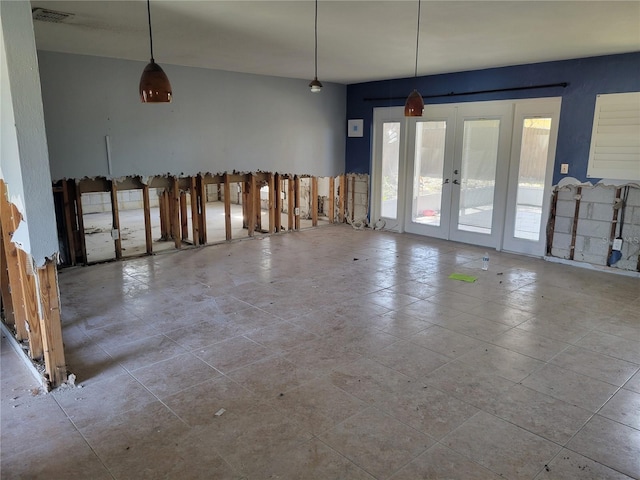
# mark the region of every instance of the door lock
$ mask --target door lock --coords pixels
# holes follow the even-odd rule
[[[460,185],[459,181],[456,179],[454,179],[452,183],[458,185]]]
[[[447,184],[449,183],[449,179],[448,178],[444,180],[443,185],[446,184]]]
[[[455,169],[457,170],[454,170],[454,174],[457,174],[455,175],[459,174],[459,170]]]

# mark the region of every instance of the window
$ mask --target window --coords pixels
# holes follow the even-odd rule
[[[601,95],[597,95],[587,175],[590,178],[602,178],[622,180],[640,180],[640,92]]]

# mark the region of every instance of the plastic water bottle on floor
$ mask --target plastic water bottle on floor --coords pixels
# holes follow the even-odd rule
[[[489,267],[489,255],[486,251],[482,259],[482,270],[487,271]]]

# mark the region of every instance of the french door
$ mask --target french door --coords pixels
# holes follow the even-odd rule
[[[552,172],[557,134],[560,99],[488,102],[427,106],[423,117],[403,118],[402,109],[391,108],[374,111],[373,216],[384,220],[389,228],[489,247],[534,255],[544,255],[543,227],[545,223]]]

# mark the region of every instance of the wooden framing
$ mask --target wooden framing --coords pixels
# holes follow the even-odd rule
[[[67,370],[65,361],[60,312],[60,306],[56,267],[54,262],[48,260],[43,268],[38,269],[39,293],[42,314],[40,318],[41,329],[43,333],[42,339],[44,350],[44,358],[47,375],[52,386],[59,386],[67,380]]]
[[[200,210],[199,220],[200,224],[200,244],[204,246],[207,242],[207,231],[206,208],[206,202],[207,198],[206,193],[206,185],[202,174],[198,174],[197,183],[198,199]]]
[[[224,199],[225,221],[225,237],[227,241],[232,240],[231,208],[231,192],[229,175],[226,172],[223,177]]]
[[[616,233],[618,222],[619,209],[613,208],[613,214],[611,227],[610,231],[609,246],[607,255],[606,260],[607,265],[610,266],[609,263],[613,249],[613,242],[616,237]],[[614,201],[614,205],[621,197],[622,189],[618,187],[615,192]]]
[[[175,247],[176,249],[180,249],[182,245],[180,213],[180,189],[177,177],[172,177],[171,182],[171,193],[170,191],[171,199],[171,234],[173,238]]]
[[[351,222],[355,221],[355,194],[356,176],[352,174],[351,181],[350,195],[351,197]]]
[[[346,207],[345,203],[347,198],[346,195],[346,184],[347,184],[345,175],[339,175],[339,188],[338,197],[339,195],[338,206],[339,210],[338,215],[338,219],[339,223],[344,223],[346,219],[345,211]]]
[[[117,238],[114,238],[115,255],[116,259],[122,259],[122,250],[121,235],[119,221],[119,215],[117,193],[117,187],[115,181],[111,181],[111,190],[110,192],[111,196],[112,218],[112,236],[117,232]]]
[[[288,218],[288,230],[295,231],[301,228],[302,219],[301,215],[302,185],[307,189],[307,177],[309,182],[309,204],[311,225],[315,227],[319,224],[319,178],[312,176],[263,172],[247,173],[233,173],[219,174],[199,174],[187,177],[165,176],[153,176],[143,179],[137,176],[111,180],[104,177],[60,181],[53,186],[57,207],[64,216],[60,224],[69,248],[69,261],[64,257],[64,265],[74,265],[88,262],[82,207],[82,193],[109,193],[112,212],[112,232],[116,259],[123,259],[122,238],[118,200],[119,192],[126,190],[140,190],[142,194],[146,255],[154,254],[154,242],[151,218],[152,190],[158,189],[158,200],[160,227],[160,241],[173,240],[176,249],[182,248],[186,243],[198,246],[207,244],[206,198],[207,185],[216,184],[219,198],[224,201],[225,241],[234,239],[230,204],[235,201],[234,183],[242,184],[243,227],[247,229],[247,236],[252,237],[257,232],[273,234],[283,231],[283,214],[286,207]],[[328,217],[329,223],[344,222],[349,211],[349,202],[353,203],[355,176],[349,181],[349,176],[342,175],[337,177],[329,177]],[[260,190],[265,184],[268,188],[268,225],[262,226],[262,204]],[[188,225],[189,213],[193,224]]]
[[[576,199],[574,215],[573,223],[572,228],[572,235],[571,242],[569,259],[574,261],[575,248],[577,232],[578,223],[581,198],[582,187],[577,187],[576,194]]]
[[[28,339],[29,345],[29,356],[33,359],[44,359],[46,375],[51,386],[57,386],[67,380],[62,339],[62,332],[59,313],[59,298],[56,266],[54,261],[48,260],[43,268],[36,269],[27,253],[11,241],[14,233],[23,219],[16,206],[8,202],[6,186],[0,179],[0,235],[2,239],[0,261],[2,288],[2,301],[6,312],[7,324],[15,328],[15,335],[18,341]],[[57,321],[51,321],[50,313],[52,305],[57,311]]]
[[[294,228],[296,231],[300,230],[300,194],[301,190],[300,178],[297,174],[294,177]]]
[[[274,202],[275,194],[275,190],[274,192],[275,184],[274,173],[269,173],[267,181],[268,191],[268,202],[269,226],[268,233],[272,234],[276,232],[275,225],[275,221],[276,217],[275,210],[275,200]]]
[[[311,212],[312,226],[315,227],[318,225],[318,178],[314,176],[311,179]]]
[[[181,191],[179,197],[180,216],[181,234],[181,240],[188,240],[189,236],[188,225],[187,202],[186,192]]]
[[[84,223],[82,201],[82,194],[80,186],[76,182],[75,187],[77,220],[78,224],[79,234],[79,239],[81,254],[81,259],[84,264],[88,263],[85,235],[84,234]]]
[[[253,237],[256,225],[255,220],[255,216],[254,209],[255,205],[254,194],[256,187],[256,183],[254,174],[249,174],[247,180],[245,181],[246,191],[246,204],[245,208],[248,234],[249,237]]]
[[[76,265],[76,251],[74,227],[75,222],[72,219],[72,204],[70,198],[69,186],[70,180],[62,180],[62,185],[63,203],[65,222],[65,227],[67,238],[67,242],[69,253],[69,258],[71,265]]]
[[[291,176],[287,177],[288,201],[288,230],[293,230],[294,228],[294,182]]]
[[[197,186],[197,178],[192,175],[189,179],[190,205],[191,205],[192,231],[193,245],[197,247],[200,243],[200,227],[199,202]]]
[[[150,203],[149,188],[147,184],[143,184],[142,189],[143,205],[145,229],[145,239],[146,253],[150,255],[153,253],[153,249],[152,230],[150,212]]]
[[[282,221],[281,215],[282,213],[282,198],[283,182],[280,174],[276,173],[274,175],[274,198],[275,196],[274,212],[275,232],[278,233],[281,231],[282,227],[281,221]]]
[[[335,223],[335,177],[329,177],[329,181],[328,212],[328,219],[331,224]]]
[[[551,206],[549,218],[547,226],[547,238],[546,253],[549,257],[552,252],[552,247],[555,228],[556,214],[558,198],[558,191],[554,189],[552,196],[551,202]]]

